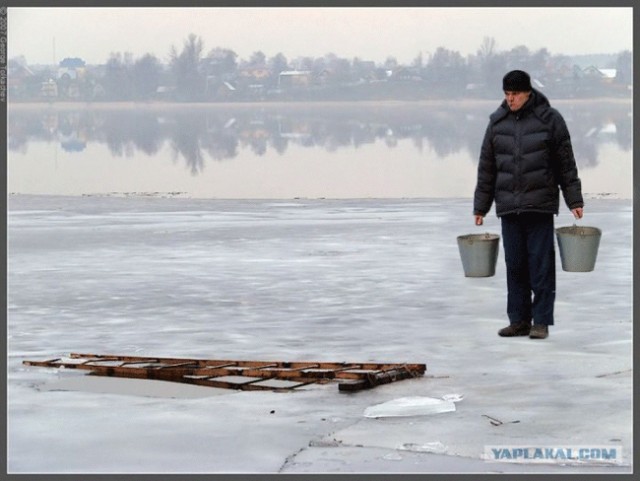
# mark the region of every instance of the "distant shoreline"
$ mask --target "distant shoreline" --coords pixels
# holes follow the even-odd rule
[[[456,99],[439,99],[410,101],[406,100],[377,100],[355,101],[278,101],[256,102],[205,102],[183,103],[159,101],[145,102],[7,102],[8,109],[25,110],[40,110],[44,109],[59,110],[81,109],[98,110],[137,110],[172,109],[176,110],[185,109],[213,109],[272,108],[309,108],[310,106],[324,108],[351,107],[422,107],[447,105],[474,106],[495,105],[502,100],[498,97],[494,99],[472,99],[468,98]],[[632,104],[632,98],[602,97],[594,98],[566,99],[551,99],[552,104],[584,104],[593,103]]]

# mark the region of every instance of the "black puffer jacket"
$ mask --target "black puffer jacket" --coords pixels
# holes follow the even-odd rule
[[[532,212],[559,213],[559,190],[562,189],[564,199],[569,209],[583,207],[581,188],[569,133],[565,121],[558,111],[551,107],[547,98],[534,88],[526,104],[517,112],[511,112],[505,100],[491,116],[482,145],[478,167],[477,183],[474,196],[474,215],[486,215],[495,199],[496,213],[499,217],[510,213]]]

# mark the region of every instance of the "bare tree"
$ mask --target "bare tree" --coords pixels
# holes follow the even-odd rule
[[[484,59],[490,58],[495,54],[496,42],[493,37],[484,37],[483,41],[479,50],[478,51],[478,56]]]
[[[205,90],[205,77],[200,68],[204,47],[202,39],[194,34],[190,34],[184,44],[182,51],[178,54],[176,49],[172,46],[171,57],[171,68],[175,79],[177,96],[179,100],[188,101],[198,100],[202,98]]]

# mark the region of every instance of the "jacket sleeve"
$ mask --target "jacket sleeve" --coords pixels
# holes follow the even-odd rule
[[[578,172],[569,132],[565,122],[561,115],[557,114],[555,117],[553,133],[555,149],[554,155],[556,166],[557,180],[562,191],[565,202],[569,209],[581,207],[584,205],[581,186],[581,181],[578,176]]]
[[[488,124],[481,147],[477,172],[477,181],[474,196],[474,215],[486,215],[489,211],[494,200],[496,179],[496,171],[497,173],[492,140],[492,123]]]

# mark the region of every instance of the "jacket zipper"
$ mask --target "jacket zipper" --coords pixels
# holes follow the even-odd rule
[[[519,216],[521,212],[521,204],[522,172],[522,165],[520,153],[521,151],[521,130],[520,113],[515,113],[515,146],[514,159],[516,163],[516,184],[515,186],[516,212]]]

